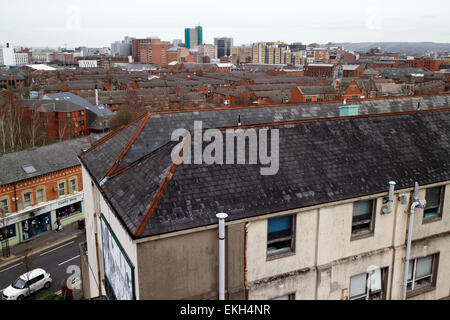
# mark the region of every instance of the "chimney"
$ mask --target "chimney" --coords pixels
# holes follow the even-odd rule
[[[340,117],[351,116],[357,116],[359,113],[359,105],[344,105],[339,107],[340,115]],[[345,104],[345,100],[344,103]]]

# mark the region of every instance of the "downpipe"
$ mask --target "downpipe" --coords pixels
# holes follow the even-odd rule
[[[410,207],[409,216],[409,221],[408,236],[406,252],[404,278],[403,285],[402,300],[406,300],[407,284],[409,269],[411,246],[413,228],[414,218],[414,213],[416,208],[424,208],[426,205],[426,200],[418,200],[418,192],[419,186],[417,182],[415,183],[414,200]]]

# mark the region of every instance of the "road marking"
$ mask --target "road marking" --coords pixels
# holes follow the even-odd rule
[[[22,262],[17,264],[16,264],[0,271],[0,273],[8,270],[22,264]]]
[[[41,254],[39,255],[42,256],[46,254],[54,251],[61,248],[71,244],[75,242],[76,241],[72,241],[70,242],[65,244],[53,249],[48,251]]]
[[[75,259],[80,257],[80,255],[78,255],[65,261],[57,265],[60,266]]]

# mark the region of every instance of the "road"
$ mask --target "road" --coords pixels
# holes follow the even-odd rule
[[[37,268],[41,268],[50,273],[53,279],[51,287],[47,289],[43,289],[33,294],[26,298],[28,300],[36,300],[50,293],[59,291],[61,288],[61,283],[63,279],[73,274],[68,272],[67,268],[72,265],[80,266],[79,248],[79,244],[86,241],[86,236],[84,233],[75,238],[67,241],[49,249],[32,255],[29,260],[31,265],[31,269]],[[0,269],[0,293],[14,281],[17,277],[26,272],[23,261],[14,261],[8,265],[4,266]]]

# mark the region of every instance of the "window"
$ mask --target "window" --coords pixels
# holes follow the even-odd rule
[[[420,258],[417,258],[409,261],[409,268],[407,286],[407,290],[412,291],[417,290],[421,288],[435,285],[438,258],[438,254],[435,254]]]
[[[75,179],[71,179],[70,181],[69,179],[69,193],[72,194],[76,191],[76,181]]]
[[[44,279],[44,275],[42,274],[30,280],[29,281],[29,285],[35,284],[36,283],[43,279]]]
[[[23,167],[22,165],[22,169],[26,172],[24,173],[30,174],[38,171],[33,167],[35,166],[31,165],[24,165]]]
[[[307,97],[306,100],[306,102],[312,102],[312,98],[311,97]]]
[[[386,299],[387,280],[388,272],[388,267],[380,269],[376,269],[370,272],[357,275],[351,277],[350,282],[350,300],[382,300]]]
[[[24,193],[24,207],[27,207],[32,205],[31,198],[31,193],[27,192],[29,193]]]
[[[16,231],[15,224],[8,226],[2,229],[2,232],[0,232],[0,241],[7,239],[12,238],[16,236]]]
[[[442,203],[444,187],[433,187],[435,188],[430,188],[426,190],[426,193],[425,198],[427,202],[425,207],[424,210],[424,219],[435,217],[441,217],[442,215]]]
[[[37,203],[45,202],[44,201],[44,191],[43,189],[39,189],[36,191],[37,197]]]
[[[62,219],[70,217],[77,214],[81,213],[82,209],[81,202],[77,202],[68,206],[57,209],[56,210],[56,216]]]
[[[2,199],[4,200],[0,200],[0,209],[3,209],[5,213],[9,212],[8,201],[7,199]]]
[[[354,203],[353,209],[352,232],[352,237],[367,234],[373,233],[374,204],[374,200],[367,200],[365,201],[359,201]]]
[[[293,251],[293,233],[294,235],[293,226],[293,215],[289,216],[286,216],[268,219],[268,232],[267,251],[268,255],[272,255],[286,252]]]
[[[274,298],[270,299],[273,300],[295,300],[295,293],[291,294],[290,294]]]
[[[65,184],[66,183],[62,182],[58,184],[58,191],[60,196],[64,195],[65,193]]]

